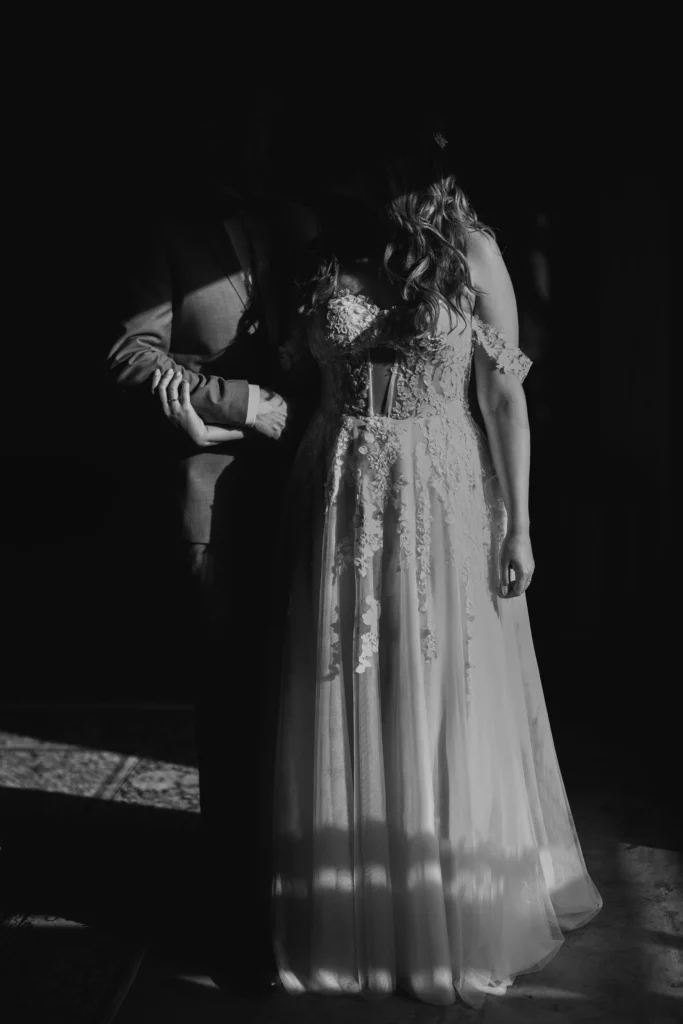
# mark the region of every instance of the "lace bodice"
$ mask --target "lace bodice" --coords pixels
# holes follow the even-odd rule
[[[323,404],[327,411],[356,416],[383,414],[397,420],[465,411],[474,345],[479,344],[500,371],[513,373],[523,381],[532,361],[501,334],[476,316],[452,330],[450,311],[444,306],[437,333],[419,344],[401,331],[396,308],[382,309],[362,294],[342,289],[328,303],[324,314],[309,337],[310,349],[323,371],[324,389]]]
[[[351,563],[362,578],[370,575],[374,559],[384,547],[384,517],[390,505],[395,511],[399,548],[418,551],[416,571],[423,652],[426,658],[433,657],[433,619],[428,600],[430,569],[432,500],[440,502],[449,524],[449,557],[460,562],[467,580],[479,575],[493,578],[494,549],[505,531],[504,509],[487,440],[474,419],[467,399],[474,345],[480,346],[497,369],[524,379],[532,361],[490,325],[472,315],[456,322],[445,303],[435,333],[424,341],[407,332],[401,309],[382,309],[363,295],[343,288],[307,324],[306,341],[323,374],[322,408],[313,418],[298,454],[291,483],[302,502],[315,480],[311,470],[320,451],[325,453],[324,503],[328,516],[348,499],[353,507],[353,531],[337,539],[333,571],[342,574]],[[370,620],[363,620],[359,665],[377,633]],[[416,487],[418,496],[406,497]]]

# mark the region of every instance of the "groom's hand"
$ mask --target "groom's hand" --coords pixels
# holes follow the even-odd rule
[[[266,436],[278,440],[286,425],[289,411],[285,400],[275,392],[261,388],[259,405],[253,429]]]
[[[198,447],[210,447],[228,442],[242,439],[244,435],[243,429],[233,430],[218,426],[206,424],[199,416],[191,404],[189,382],[183,379],[183,371],[170,368],[162,374],[159,369],[155,370],[152,379],[152,393],[156,392],[160,400],[164,413],[173,425],[184,431]]]

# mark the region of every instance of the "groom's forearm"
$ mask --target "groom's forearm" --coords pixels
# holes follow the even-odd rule
[[[126,389],[150,386],[154,372],[181,369],[185,380],[189,382],[192,405],[205,423],[229,427],[246,425],[249,412],[253,411],[253,389],[251,407],[249,382],[245,380],[227,380],[222,377],[207,375],[189,369],[177,361],[170,349],[173,321],[174,297],[172,277],[160,231],[140,240],[135,250],[140,262],[129,274],[126,303],[129,313],[122,319],[120,333],[108,353],[108,366],[118,384]]]
[[[126,388],[149,385],[155,370],[159,369],[162,374],[169,369],[182,369],[184,379],[189,383],[192,404],[199,416],[208,424],[231,426],[243,426],[248,424],[248,413],[253,410],[253,396],[250,409],[250,386],[247,380],[229,380],[216,376],[209,376],[189,370],[176,361],[170,353],[163,351],[149,339],[139,336],[127,339],[110,353],[108,364],[118,384]]]

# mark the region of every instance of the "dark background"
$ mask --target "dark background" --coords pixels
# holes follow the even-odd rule
[[[482,219],[496,228],[517,290],[524,348],[536,361],[526,385],[532,429],[531,521],[537,571],[527,600],[551,717],[573,743],[585,730],[621,738],[629,751],[646,749],[664,763],[673,707],[671,649],[676,564],[670,483],[669,252],[669,167],[662,126],[642,96],[616,104],[612,92],[590,99],[539,92],[532,105],[512,93],[486,121],[486,132],[464,129],[461,111],[453,111],[449,137],[458,149],[460,179]],[[22,224],[10,251],[15,275],[11,302],[20,315],[6,342],[1,519],[3,595],[3,704],[192,701],[193,678],[176,670],[177,618],[166,536],[152,506],[132,510],[122,486],[135,464],[135,438],[128,436],[104,369],[123,274],[135,242],[135,225],[155,205],[186,201],[190,179],[201,182],[202,128],[207,122],[161,80],[153,86],[118,82],[42,103],[41,117],[19,124],[15,183],[9,199]],[[540,249],[548,259],[551,301],[543,304],[533,283],[533,254]],[[307,111],[285,105],[288,115],[300,128]],[[213,128],[221,107],[213,93]],[[222,110],[228,132],[235,112]],[[291,174],[292,153],[281,154]]]

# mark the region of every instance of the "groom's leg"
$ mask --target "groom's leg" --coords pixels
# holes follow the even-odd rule
[[[266,676],[267,589],[264,580],[264,559],[254,532],[247,528],[240,535],[207,545],[192,545],[188,552],[203,621],[199,630],[197,669],[197,731],[204,854],[209,879],[207,917],[214,930],[213,946],[218,960],[231,957],[235,936],[239,936],[245,961],[266,965],[270,954],[270,869],[269,838],[272,809],[268,797],[265,766],[273,760],[265,706]]]

